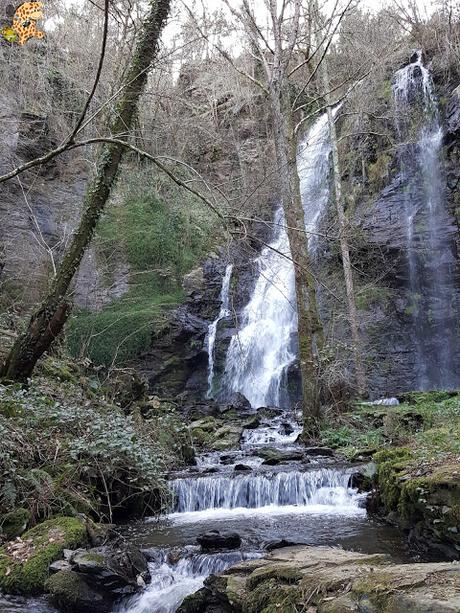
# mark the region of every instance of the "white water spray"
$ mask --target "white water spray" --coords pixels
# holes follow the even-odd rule
[[[396,125],[401,144],[398,153],[406,228],[406,247],[409,299],[408,312],[411,318],[411,338],[414,350],[414,365],[418,389],[453,388],[458,384],[458,376],[455,372],[454,360],[458,331],[452,301],[455,294],[453,279],[453,269],[455,262],[451,247],[443,231],[449,224],[445,203],[445,182],[441,166],[441,152],[443,135],[433,83],[429,70],[423,64],[421,51],[417,53],[414,61],[395,73],[393,92],[397,116]]]
[[[283,212],[280,207],[275,214],[273,239],[268,247],[264,248],[256,262],[259,273],[251,299],[241,314],[241,328],[231,340],[227,355],[224,377],[224,386],[228,392],[241,392],[250,402],[252,407],[273,406],[289,406],[286,388],[286,377],[288,369],[296,357],[297,320],[294,271],[290,253]],[[299,148],[298,159],[298,170],[300,179],[306,229],[311,254],[315,252],[317,242],[315,234],[328,201],[328,180],[330,146],[327,116],[323,114],[308,132]]]
[[[230,288],[230,284],[233,265],[228,264],[224,274],[220,296],[221,307],[215,320],[209,325],[207,338],[208,360],[208,383],[207,398],[211,398],[213,394],[214,366],[214,349],[218,325],[221,320],[230,314],[229,308]]]

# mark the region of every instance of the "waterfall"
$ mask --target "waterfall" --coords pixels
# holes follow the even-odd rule
[[[157,555],[157,560],[149,565],[152,580],[148,587],[142,594],[134,596],[114,609],[118,613],[149,613],[153,611],[163,613],[174,613],[187,595],[194,592],[202,587],[204,581],[209,575],[219,573],[240,562],[258,558],[261,554],[253,553],[244,553],[239,551],[211,554],[192,554],[175,562],[171,561],[167,550],[158,550]]]
[[[396,72],[394,79],[393,90],[396,113],[396,126],[400,143],[398,151],[399,168],[403,193],[403,213],[405,218],[407,271],[410,302],[406,312],[411,319],[411,332],[417,384],[419,389],[454,388],[458,382],[455,372],[454,361],[457,330],[453,305],[455,290],[452,273],[455,261],[449,241],[443,231],[449,225],[448,214],[445,207],[445,184],[441,166],[441,152],[443,135],[436,98],[430,72],[422,63],[422,53],[418,52],[413,62]]]
[[[268,247],[264,248],[256,262],[258,275],[251,299],[242,312],[240,330],[232,337],[227,354],[224,376],[224,391],[242,393],[254,408],[265,406],[285,406],[289,405],[286,387],[286,377],[288,368],[296,359],[296,341],[297,321],[294,272],[292,265],[283,211],[280,206],[275,213],[272,239]],[[307,232],[315,233],[328,201],[328,180],[330,146],[327,116],[323,114],[307,133],[300,146],[297,160]],[[315,252],[317,241],[313,233],[309,238],[310,252]]]
[[[190,513],[215,509],[256,509],[270,506],[275,507],[292,506],[325,505],[343,507],[359,508],[358,499],[353,490],[348,489],[349,473],[331,469],[320,469],[306,472],[294,471],[270,474],[242,475],[234,477],[226,476],[175,479],[169,483],[176,500],[174,511],[178,513]]]
[[[215,320],[209,325],[207,339],[208,361],[208,383],[207,398],[211,398],[213,394],[214,364],[214,349],[218,323],[225,317],[229,316],[229,297],[230,283],[232,271],[232,265],[228,263],[224,274],[220,296],[220,300],[221,304],[219,312]]]

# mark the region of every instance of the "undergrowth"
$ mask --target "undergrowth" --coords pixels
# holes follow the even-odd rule
[[[327,417],[321,430],[321,438],[324,443],[339,450],[351,459],[363,453],[369,453],[383,447],[396,446],[405,446],[411,449],[415,458],[428,461],[437,461],[444,458],[460,455],[460,395],[456,393],[444,392],[409,393],[403,398],[404,402],[395,406],[385,406],[358,404],[350,411]]]
[[[50,376],[46,369],[41,369],[41,375],[34,377],[27,389],[16,385],[0,386],[0,515],[18,507],[29,510],[33,523],[57,514],[72,515],[83,512],[97,519],[112,519],[133,514],[154,513],[170,501],[164,477],[168,470],[181,464],[181,447],[187,443],[187,433],[172,410],[157,407],[154,419],[144,419],[134,404],[130,409],[131,413],[126,416],[123,410],[108,399],[112,385],[110,381],[99,382],[94,374],[90,376],[71,362],[48,358],[46,362],[53,362],[53,373],[59,372],[61,376]]]

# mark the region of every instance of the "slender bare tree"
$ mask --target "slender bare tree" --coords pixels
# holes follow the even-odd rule
[[[26,330],[16,340],[7,358],[0,371],[0,376],[14,380],[24,381],[31,375],[37,361],[49,348],[62,329],[70,313],[71,305],[67,297],[68,290],[94,233],[97,223],[108,200],[117,176],[125,148],[122,143],[113,142],[102,145],[98,158],[97,172],[87,186],[84,203],[84,209],[79,225],[54,277],[48,294],[40,306],[32,315]],[[140,32],[138,42],[129,67],[124,77],[120,96],[109,131],[110,135],[121,141],[127,141],[135,119],[140,98],[145,88],[149,71],[157,52],[161,32],[166,22],[170,8],[170,0],[150,0],[148,12]],[[89,100],[68,141],[71,146],[75,135],[84,122],[84,117],[89,105]]]

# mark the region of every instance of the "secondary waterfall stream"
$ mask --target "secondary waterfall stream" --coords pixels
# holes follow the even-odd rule
[[[263,249],[257,261],[258,275],[252,297],[242,312],[240,328],[231,340],[227,355],[224,377],[224,387],[231,392],[240,392],[248,399],[252,407],[271,406],[289,406],[286,384],[287,369],[296,358],[296,335],[297,321],[294,276],[283,212],[280,206],[275,213],[273,237],[269,246]],[[322,215],[327,205],[329,195],[328,182],[330,145],[327,118],[325,113],[313,124],[300,145],[298,155],[298,166],[305,219],[305,228],[309,241],[309,250],[314,253],[316,241],[315,234]]]
[[[413,62],[397,71],[395,75],[393,89],[396,113],[396,126],[400,141],[398,152],[406,229],[406,247],[408,286],[410,294],[407,312],[411,319],[411,334],[414,350],[416,377],[419,389],[453,389],[458,383],[458,376],[454,371],[454,357],[458,331],[453,302],[456,293],[453,280],[455,259],[450,245],[442,230],[449,226],[445,204],[445,182],[441,166],[441,151],[443,135],[439,114],[438,105],[430,72],[423,64],[421,52],[417,52]]]
[[[213,395],[214,369],[214,349],[218,325],[221,320],[229,315],[229,294],[231,277],[233,266],[229,263],[226,267],[223,278],[221,292],[219,297],[221,304],[219,312],[215,320],[209,325],[207,339],[208,363],[208,384],[207,397],[211,398]]]

